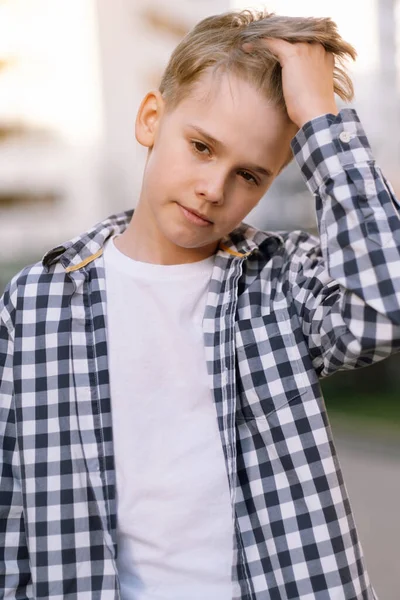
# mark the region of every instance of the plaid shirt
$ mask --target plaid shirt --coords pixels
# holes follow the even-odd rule
[[[320,239],[299,231],[279,234],[260,231],[243,223],[220,243],[210,284],[203,324],[208,376],[213,395],[231,493],[234,542],[232,569],[233,600],[374,600],[335,448],[318,379],[341,370],[366,366],[400,349],[400,223],[398,205],[391,188],[375,163],[355,110],[345,108],[337,117],[325,115],[308,122],[291,142],[295,157],[316,202]],[[116,495],[107,346],[105,278],[102,251],[107,238],[126,229],[132,215],[131,211],[110,218],[78,237],[48,252],[40,263],[23,269],[8,285],[0,303],[0,435],[2,450],[0,521],[0,597],[20,600],[33,598],[110,600],[120,598],[116,561]]]

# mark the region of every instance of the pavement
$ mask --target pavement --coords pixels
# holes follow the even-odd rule
[[[364,427],[357,422],[334,418],[330,414],[330,419],[337,450],[359,535],[371,581],[379,600],[400,600],[400,432],[370,425]]]

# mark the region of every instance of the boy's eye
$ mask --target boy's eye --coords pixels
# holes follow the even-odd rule
[[[201,142],[193,140],[192,143],[192,145],[197,153],[205,155],[209,155],[210,154],[210,150],[207,145]]]
[[[192,140],[191,143],[196,153],[206,156],[211,156],[211,150],[207,145],[200,141]],[[239,170],[238,173],[244,180],[250,184],[255,185],[259,185],[257,180],[252,174],[247,171],[243,170]]]
[[[258,182],[256,178],[250,173],[246,171],[241,170],[237,172],[249,183],[253,184],[258,185]]]

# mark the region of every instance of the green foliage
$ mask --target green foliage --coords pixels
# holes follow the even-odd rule
[[[341,372],[334,376],[322,381],[321,385],[328,413],[345,417],[358,418],[364,421],[376,422],[377,425],[388,426],[400,429],[400,354],[395,354],[385,360],[368,367],[347,372]]]

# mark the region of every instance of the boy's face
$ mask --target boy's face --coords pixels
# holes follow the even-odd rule
[[[255,207],[287,160],[292,138],[298,129],[281,110],[270,104],[253,86],[233,75],[224,75],[218,79],[212,77],[210,73],[205,73],[194,86],[189,95],[170,111],[166,111],[163,99],[158,93],[148,94],[139,111],[136,126],[136,134],[138,141],[149,148],[142,189],[137,215],[140,225],[153,240],[158,236],[160,244],[170,256],[167,262],[175,262],[171,252],[176,254],[176,262],[192,262],[206,258],[216,251],[219,240],[236,228],[251,210]],[[188,219],[183,208],[196,211],[206,217],[211,223],[200,225]]]

